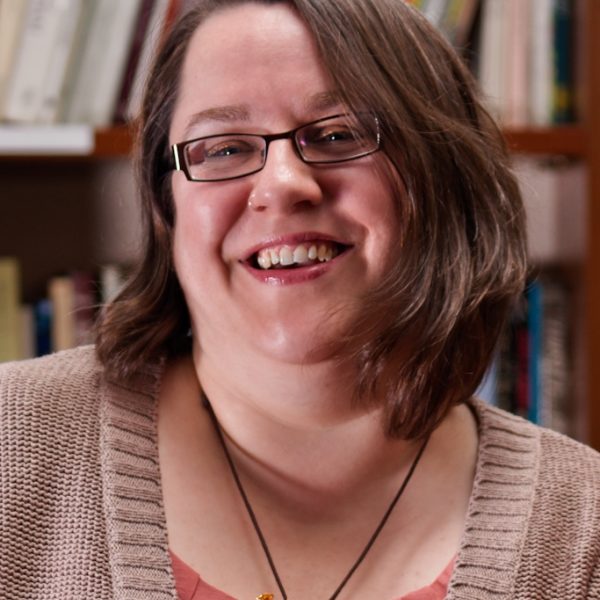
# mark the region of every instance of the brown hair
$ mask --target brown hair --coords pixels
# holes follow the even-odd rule
[[[322,59],[345,103],[356,111],[368,108],[377,114],[382,124],[384,150],[401,177],[407,192],[398,194],[402,241],[397,263],[385,281],[364,300],[363,319],[349,336],[358,364],[358,401],[385,396],[387,434],[411,438],[429,433],[452,406],[472,396],[484,374],[509,311],[523,288],[526,271],[523,206],[500,131],[481,105],[473,78],[449,45],[416,10],[399,0],[289,0],[307,23],[320,49]],[[199,0],[172,30],[158,56],[149,79],[139,128],[136,166],[145,221],[145,248],[142,260],[122,294],[104,310],[98,327],[97,350],[101,361],[114,376],[126,379],[145,362],[190,350],[188,311],[172,265],[173,203],[169,177],[164,168],[168,155],[168,133],[183,61],[192,33],[212,12],[252,0]],[[258,0],[265,5],[284,0]]]

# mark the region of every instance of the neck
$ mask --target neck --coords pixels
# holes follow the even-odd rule
[[[276,364],[269,360],[254,356],[246,363],[241,361],[239,351],[227,363],[197,349],[194,353],[194,368],[203,390],[210,402],[225,434],[243,468],[254,467],[289,482],[293,482],[307,494],[345,493],[354,486],[365,485],[365,481],[378,479],[397,470],[404,462],[409,463],[414,454],[414,444],[385,438],[382,431],[381,411],[360,409],[352,401],[354,390],[352,371],[348,366],[333,361],[307,365]]]

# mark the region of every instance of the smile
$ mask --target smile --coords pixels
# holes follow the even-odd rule
[[[255,268],[264,270],[277,269],[293,269],[328,262],[345,251],[348,247],[339,243],[327,240],[319,240],[321,241],[308,242],[292,245],[285,244],[262,249],[255,253],[250,259],[250,264]]]

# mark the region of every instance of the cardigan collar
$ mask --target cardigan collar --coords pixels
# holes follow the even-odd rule
[[[103,480],[104,509],[115,600],[156,600],[177,599],[170,558],[162,493],[157,437],[157,405],[163,367],[163,363],[149,366],[127,385],[104,380],[101,390],[101,456]],[[479,444],[475,477],[462,538],[446,600],[510,599],[532,508],[539,463],[539,437],[536,429],[516,417],[488,406],[480,400],[471,400],[469,404],[478,422]]]

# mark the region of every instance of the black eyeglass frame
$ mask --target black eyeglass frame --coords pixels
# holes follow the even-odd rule
[[[320,160],[307,159],[303,154],[301,145],[296,136],[298,132],[307,127],[332,119],[348,116],[354,116],[350,113],[342,113],[321,118],[302,125],[286,132],[274,134],[260,134],[233,132],[224,134],[217,134],[191,139],[171,145],[172,157],[171,170],[182,171],[190,182],[214,182],[234,180],[254,174],[262,170],[266,164],[270,142],[290,138],[293,142],[293,147],[300,160],[307,164],[336,164],[355,160],[373,154],[381,149],[381,131],[379,120],[375,115],[371,115],[375,123],[376,129],[376,143],[375,147],[352,156],[340,159]],[[259,167],[248,172],[230,177],[199,179],[191,176],[184,152],[185,148],[190,144],[203,140],[236,135],[259,138],[265,141],[265,148],[262,163]]]

